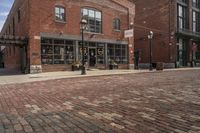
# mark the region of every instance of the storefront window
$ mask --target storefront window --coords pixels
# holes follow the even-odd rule
[[[105,54],[104,47],[105,49],[104,44],[98,44],[97,47],[97,64],[105,64],[105,55],[104,57]]]
[[[64,45],[58,46],[60,45],[54,45],[54,64],[64,64]]]
[[[109,62],[114,61],[119,64],[127,64],[127,47],[126,45],[114,44],[108,44],[108,60]]]
[[[72,64],[74,61],[74,47],[71,42],[68,42],[67,40],[65,50],[65,58],[66,64]]]
[[[42,64],[53,64],[53,46],[51,45],[43,45],[41,46],[42,60]]]
[[[84,52],[84,56],[85,62],[88,62],[88,43],[86,42],[84,42],[84,48],[82,51],[82,42],[79,42],[79,50],[78,48],[79,52],[79,60],[82,64],[82,52]]]
[[[72,64],[74,61],[74,48],[73,41],[61,40],[42,39],[41,44],[41,56],[42,64]]]

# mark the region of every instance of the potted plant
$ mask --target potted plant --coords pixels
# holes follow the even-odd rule
[[[80,61],[75,61],[72,65],[72,71],[80,70],[81,65]]]
[[[113,60],[111,60],[109,67],[110,70],[117,69],[118,69],[118,64]]]

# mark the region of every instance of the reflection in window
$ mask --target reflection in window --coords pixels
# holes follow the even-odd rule
[[[42,64],[72,64],[74,61],[74,54],[73,41],[61,40],[56,40],[52,41],[51,39],[42,39],[41,44],[41,56]],[[51,44],[50,42],[55,42]]]
[[[101,43],[97,44],[97,64],[105,64],[105,60],[103,59],[105,59],[104,54],[105,56],[104,52],[105,54],[104,48],[104,44],[99,44]]]
[[[62,46],[56,45],[54,45],[54,64],[64,64],[64,46],[60,45]]]
[[[101,12],[96,10],[92,9],[83,8],[81,11],[82,15],[83,18],[83,16],[87,18],[88,23],[88,27],[87,31],[92,32],[98,33],[102,33],[102,17]]]
[[[192,24],[193,32],[200,32],[199,19],[200,21],[199,16],[200,18],[200,13],[196,11],[193,11],[192,18]]]
[[[183,5],[178,5],[178,25],[179,29],[186,29],[186,7],[182,6]]]
[[[109,62],[114,61],[119,64],[126,64],[128,63],[127,56],[127,47],[126,45],[114,44],[108,44],[108,60]]]
[[[113,20],[113,29],[116,30],[120,30],[120,19],[116,18]]]
[[[192,3],[193,7],[200,8],[200,0],[192,0]]]
[[[42,58],[41,56],[42,60],[42,64],[53,64],[53,46],[51,45],[43,45],[41,46],[41,50]]]
[[[66,20],[65,17],[65,9],[62,7],[55,7],[55,19],[58,21],[65,21]]]
[[[70,44],[72,43],[67,41],[66,43],[65,52],[65,58],[66,64],[72,64],[74,61],[74,48],[72,44]]]

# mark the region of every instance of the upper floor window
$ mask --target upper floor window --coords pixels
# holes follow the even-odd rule
[[[181,29],[186,29],[187,28],[186,24],[187,26],[186,21],[187,21],[186,16],[186,10],[187,8],[181,5],[178,5],[178,28]]]
[[[81,11],[82,17],[85,17],[87,20],[88,24],[88,28],[86,30],[90,32],[98,33],[102,33],[102,13],[100,11],[93,9],[86,8],[82,8]]]
[[[116,30],[120,30],[120,19],[116,18],[113,20],[113,29]]]
[[[66,21],[65,14],[65,8],[57,6],[56,8],[55,6],[55,19],[58,21]]]
[[[200,0],[192,0],[192,3],[193,7],[200,8]]]
[[[199,21],[200,20],[199,17],[200,17],[199,12],[193,11],[192,18],[192,27],[193,25],[192,29],[193,27],[193,32],[200,32]]]

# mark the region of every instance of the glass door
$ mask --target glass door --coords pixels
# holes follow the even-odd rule
[[[187,56],[186,45],[186,41],[182,39],[179,39],[179,44],[177,48],[177,60],[179,63],[179,67],[187,66]]]
[[[91,67],[95,67],[96,63],[96,48],[89,48],[89,66]]]

